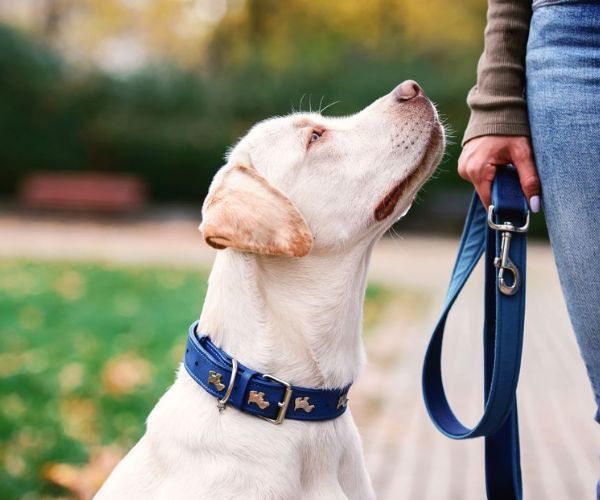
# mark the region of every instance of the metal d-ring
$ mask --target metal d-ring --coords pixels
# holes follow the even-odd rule
[[[217,402],[217,406],[220,412],[224,410],[231,394],[234,386],[236,375],[237,375],[238,363],[236,359],[232,357],[232,371],[229,383],[224,397]]]
[[[525,233],[528,231],[530,222],[530,216],[529,211],[527,211],[525,223],[524,225],[519,227],[515,226],[510,222],[506,222],[503,224],[496,224],[494,221],[494,216],[495,206],[491,204],[488,208],[487,218],[488,226],[492,229],[498,231],[505,231],[513,233]]]

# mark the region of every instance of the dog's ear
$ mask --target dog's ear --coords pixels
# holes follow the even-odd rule
[[[272,185],[253,168],[242,165],[236,165],[219,173],[213,182],[203,206],[200,229],[206,242],[214,248],[221,249],[229,247],[248,252],[259,254],[299,257],[307,255],[312,248],[312,235],[302,215],[290,200]]]

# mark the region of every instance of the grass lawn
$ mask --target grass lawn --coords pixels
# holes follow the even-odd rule
[[[143,433],[145,418],[159,397],[171,383],[182,354],[188,326],[199,315],[206,289],[206,273],[150,267],[113,267],[103,264],[0,261],[0,500],[70,497],[66,490],[53,483],[94,482],[93,461],[102,462],[102,450],[115,449],[117,454],[129,448]],[[388,291],[372,285],[367,290],[365,321],[368,330],[390,296]],[[72,466],[89,465],[86,474],[75,473]]]

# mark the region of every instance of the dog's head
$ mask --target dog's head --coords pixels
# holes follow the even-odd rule
[[[344,117],[324,117],[317,113],[300,113],[269,119],[255,125],[229,154],[227,164],[216,174],[203,207],[203,221],[200,227],[207,244],[219,249],[229,247],[251,253],[300,257],[312,252],[325,252],[347,247],[361,241],[370,241],[379,236],[408,210],[418,190],[430,176],[440,161],[444,150],[444,132],[434,107],[414,81],[406,81],[355,115]]]

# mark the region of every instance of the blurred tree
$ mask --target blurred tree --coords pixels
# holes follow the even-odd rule
[[[0,192],[11,193],[19,177],[30,169],[102,169],[139,173],[149,181],[155,200],[200,201],[226,149],[255,121],[298,108],[319,107],[340,100],[327,114],[343,114],[355,112],[408,77],[418,80],[438,106],[455,135],[437,181],[428,185],[425,197],[450,207],[454,190],[465,192],[468,186],[457,178],[454,164],[468,112],[464,99],[475,78],[475,65],[481,49],[486,4],[479,0],[415,2],[411,0],[349,0],[319,3],[302,0],[111,0],[46,0],[45,18],[32,8],[30,31],[47,42],[45,46],[6,27],[0,31],[0,132],[9,144],[0,154]],[[442,226],[447,214],[440,213]]]
[[[45,11],[43,31],[45,37],[49,40],[53,40],[59,31],[60,23],[65,3],[59,0],[45,0]]]

